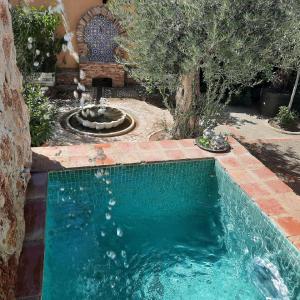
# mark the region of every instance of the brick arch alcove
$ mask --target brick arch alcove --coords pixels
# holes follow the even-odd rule
[[[104,5],[100,5],[92,8],[83,15],[78,22],[76,34],[78,47],[79,61],[79,66],[80,70],[84,71],[86,75],[85,79],[81,82],[87,86],[92,86],[92,82],[94,78],[112,78],[112,87],[124,87],[125,73],[124,69],[122,65],[118,64],[113,60],[105,60],[101,61],[101,58],[98,62],[95,58],[95,56],[91,55],[88,42],[86,36],[86,30],[90,23],[96,20],[99,22],[104,21],[108,21],[107,23],[110,27],[110,29],[115,29],[119,35],[123,34],[125,32],[117,20],[113,15]],[[112,50],[115,52],[119,51],[118,46]],[[97,20],[97,16],[102,18],[98,20]]]

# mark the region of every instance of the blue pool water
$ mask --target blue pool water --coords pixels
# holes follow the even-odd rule
[[[252,202],[227,175],[220,165],[212,160],[123,166],[50,173],[49,178],[47,210],[46,241],[42,300],[129,299],[169,300],[230,299],[244,300],[257,299],[300,299],[300,254],[265,217]]]

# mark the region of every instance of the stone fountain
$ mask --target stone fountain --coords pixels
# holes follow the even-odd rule
[[[125,121],[126,115],[123,111],[116,108],[111,107],[99,106],[88,106],[76,112],[75,116],[78,122],[84,127],[98,130],[109,129],[117,127]]]
[[[81,94],[80,104],[80,108],[73,111],[69,113],[66,117],[66,122],[64,127],[66,127],[76,133],[101,137],[109,137],[121,135],[125,134],[132,130],[135,126],[135,122],[133,118],[129,113],[124,111],[121,109],[107,105],[107,100],[104,98],[100,98],[99,104],[91,105],[84,105],[85,101],[91,99],[90,95],[85,92]],[[78,91],[74,95],[78,97]]]

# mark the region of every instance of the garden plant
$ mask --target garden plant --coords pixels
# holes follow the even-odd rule
[[[56,37],[55,32],[60,23],[60,17],[58,14],[54,13],[43,7],[38,8],[27,6],[23,6],[21,7],[16,7],[12,8],[12,20],[17,56],[17,63],[20,70],[25,77],[34,72],[52,72],[55,70],[56,56],[62,49],[62,39]]]
[[[54,123],[56,114],[56,110],[54,106],[49,102],[49,97],[45,96],[43,91],[39,85],[25,84],[23,91],[23,96],[28,108],[30,115],[30,126],[31,142],[32,146],[40,146],[44,144],[52,135],[54,127]]]
[[[296,73],[294,85],[290,100],[288,106],[288,110],[291,111],[298,85],[300,76],[300,21],[299,17],[300,11],[300,2],[296,0],[286,1],[286,2],[282,4],[284,8],[288,13],[288,18],[285,18],[281,25],[280,29],[281,29],[280,39],[276,40],[276,44],[279,51],[280,57],[279,67],[291,73],[292,72]]]
[[[281,69],[286,73],[290,75],[295,74],[294,78],[295,78],[291,95],[288,105],[280,107],[279,111],[274,121],[281,127],[286,128],[293,127],[296,123],[298,119],[298,113],[292,109],[294,102],[297,90],[299,84],[300,72],[300,21],[299,17],[300,11],[300,5],[299,1],[292,0],[284,3],[285,10],[289,12],[289,18],[286,18],[281,25],[281,39],[276,40],[276,45],[279,50],[278,53],[280,54],[279,67]]]

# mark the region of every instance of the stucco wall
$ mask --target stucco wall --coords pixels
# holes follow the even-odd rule
[[[67,21],[69,27],[69,31],[73,32],[73,43],[75,51],[77,51],[76,28],[81,16],[87,12],[90,9],[101,4],[102,4],[102,0],[63,0],[65,11],[65,17]],[[57,66],[60,68],[74,68],[78,67],[76,60],[68,53],[61,53],[58,58]],[[23,1],[31,5],[35,6],[39,6],[43,5],[47,7],[50,5],[55,6],[56,1],[54,0],[11,0],[12,5],[17,5],[23,2]],[[63,36],[65,32],[64,28],[62,25],[58,30],[58,35]]]
[[[25,191],[29,177],[28,171],[31,161],[31,156],[28,113],[21,94],[21,76],[16,65],[16,58],[11,25],[11,18],[9,13],[7,0],[0,0],[0,298],[5,300],[14,299],[14,285],[18,260],[22,247],[24,235],[24,221],[23,212],[25,196]]]

